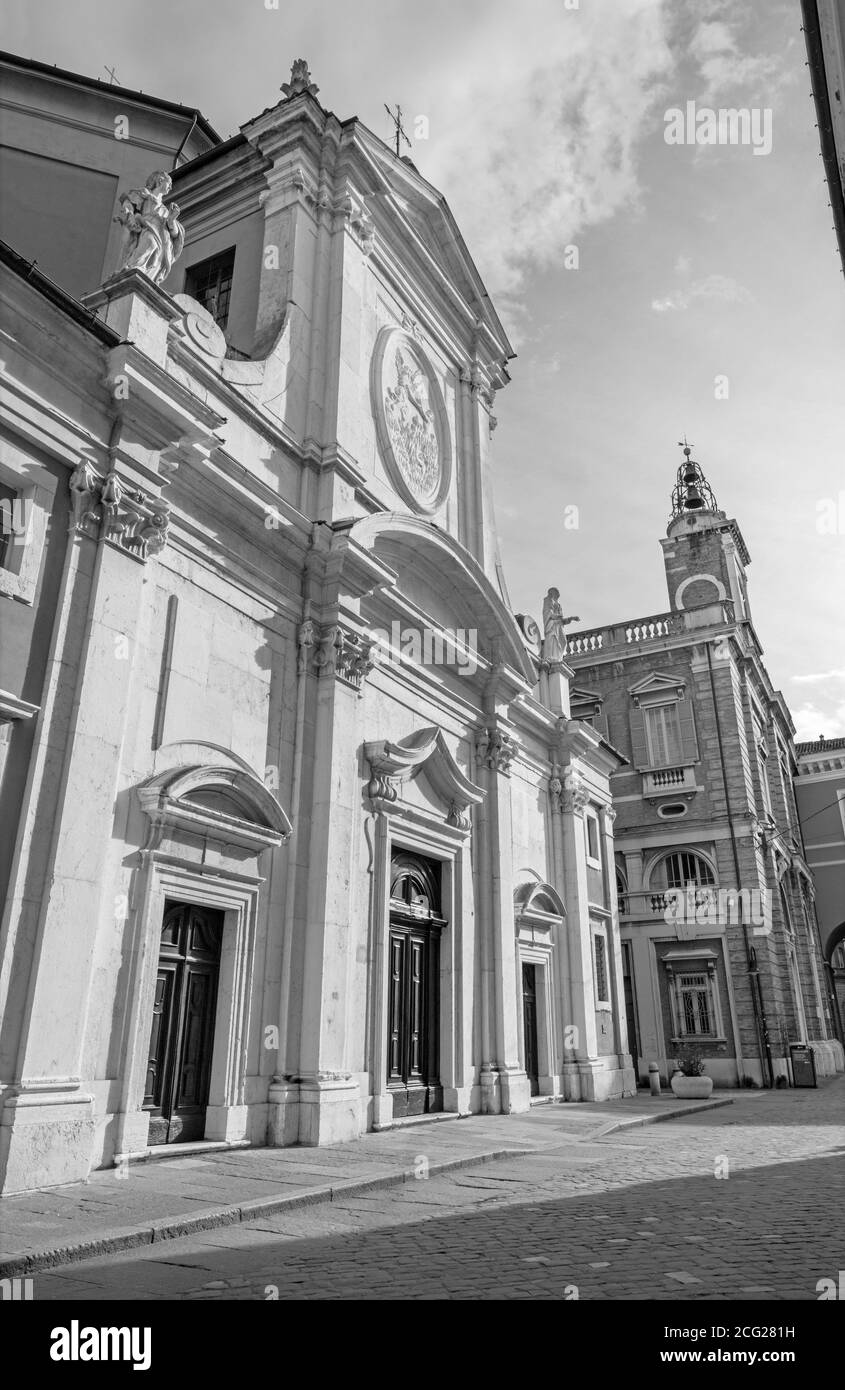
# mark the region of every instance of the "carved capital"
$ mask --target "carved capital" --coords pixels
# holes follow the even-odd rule
[[[476,741],[476,753],[488,768],[509,776],[512,761],[517,749],[515,741],[510,734],[494,725],[487,725],[479,730]]]
[[[583,817],[585,809],[589,800],[589,789],[577,775],[568,772],[564,778],[563,789],[561,796],[561,810],[565,813]]]
[[[73,511],[71,529],[92,539],[105,541],[143,561],[161,552],[166,543],[169,526],[169,507],[166,502],[129,485],[113,470],[105,478],[85,461],[75,469],[69,480]]]
[[[307,671],[310,660],[313,654],[313,649],[317,635],[316,624],[310,619],[306,619],[300,627],[297,640],[298,646],[297,672],[301,675]]]
[[[367,675],[375,663],[372,653],[374,644],[372,640],[339,624],[332,624],[319,630],[313,622],[308,628],[306,622],[300,632],[300,662],[308,663],[308,652],[314,646],[313,667],[317,675],[334,677],[360,692]]]

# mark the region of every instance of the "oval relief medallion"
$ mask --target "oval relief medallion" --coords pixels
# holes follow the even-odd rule
[[[451,455],[448,425],[443,398],[432,366],[420,345],[406,331],[396,328],[385,328],[380,332],[373,358],[371,381],[372,402],[381,454],[393,483],[409,505],[420,513],[433,513],[442,505],[448,492],[451,475]]]

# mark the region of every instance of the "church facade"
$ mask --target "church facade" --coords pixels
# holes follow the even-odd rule
[[[2,248],[3,315],[13,337],[4,392],[0,479],[9,514],[25,520],[3,549],[0,577],[0,809],[11,832],[0,856],[0,1176],[7,1193],[81,1179],[95,1166],[125,1165],[167,1144],[325,1144],[434,1113],[517,1112],[542,1099],[601,1099],[633,1092],[617,906],[610,778],[625,761],[601,732],[572,716],[559,606],[547,606],[546,636],[510,610],[502,580],[492,497],[493,400],[507,381],[512,350],[444,199],[357,120],[341,121],[323,107],[304,64],[297,62],[280,103],[143,188],[121,187],[122,266],[78,300],[30,264],[26,246]]]

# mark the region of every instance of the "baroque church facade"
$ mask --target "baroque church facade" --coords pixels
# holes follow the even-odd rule
[[[281,101],[224,141],[177,110],[67,74],[48,88],[66,127],[95,144],[122,101],[149,150],[171,150],[169,175],[128,181],[102,165],[103,208],[126,232],[120,258],[79,295],[32,263],[26,245],[2,246],[3,316],[10,338],[2,416],[1,495],[26,525],[3,550],[0,584],[0,811],[9,833],[0,856],[0,1178],[7,1193],[81,1179],[94,1167],[125,1164],[167,1144],[326,1144],[429,1114],[521,1111],[540,1099],[600,1099],[631,1094],[636,1083],[628,1044],[610,780],[625,762],[602,731],[572,716],[560,605],[547,603],[546,636],[510,610],[501,574],[492,497],[493,396],[507,384],[511,347],[443,197],[357,120],[340,121],[322,105],[304,63],[297,62]]]

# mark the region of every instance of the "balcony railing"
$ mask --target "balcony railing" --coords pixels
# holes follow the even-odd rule
[[[648,891],[626,892],[618,894],[619,912],[621,916],[637,918],[651,918],[664,915],[670,902],[666,891]],[[718,907],[718,896],[716,887],[701,887],[693,890],[694,894],[693,902],[696,909],[707,906],[714,913]]]
[[[643,795],[647,797],[664,796],[676,793],[687,793],[696,790],[695,769],[691,766],[684,766],[656,769],[643,772]]]
[[[677,614],[670,612],[568,635],[566,656],[578,656],[606,650],[611,647],[629,646],[665,638],[683,630],[682,622]]]

